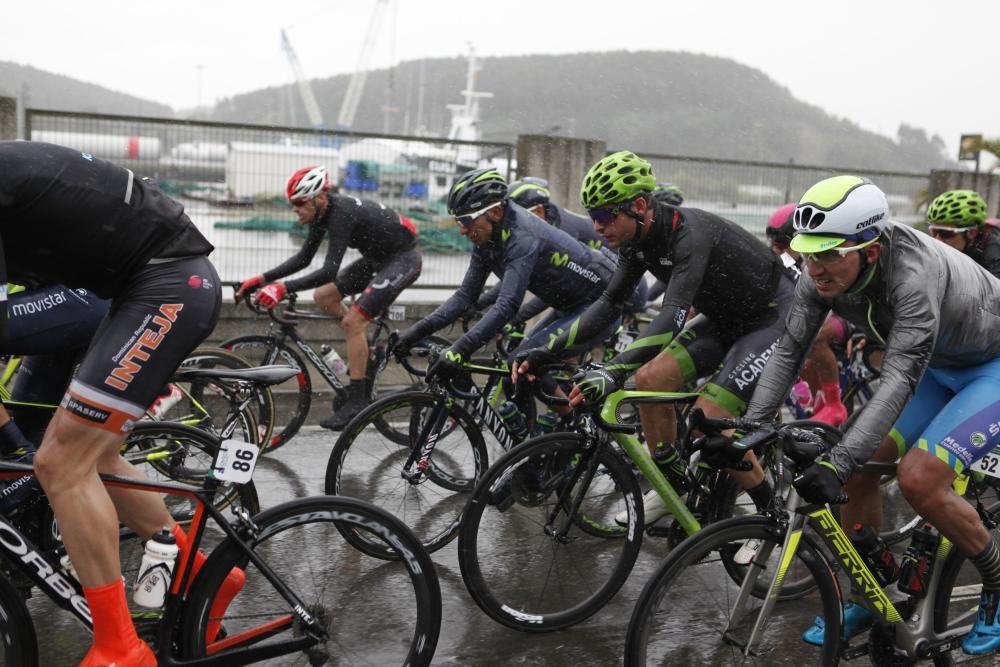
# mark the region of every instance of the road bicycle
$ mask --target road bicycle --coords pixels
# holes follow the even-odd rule
[[[445,546],[457,536],[463,509],[471,491],[489,465],[489,449],[484,434],[490,435],[501,450],[510,450],[517,441],[496,408],[494,399],[503,379],[509,377],[510,370],[498,353],[488,365],[469,362],[464,367],[470,373],[487,376],[483,387],[474,386],[469,380],[443,382],[432,379],[424,389],[398,392],[377,401],[358,414],[344,429],[331,452],[326,472],[325,489],[327,493],[358,497],[392,512],[412,529],[426,549],[432,552]],[[358,537],[355,541],[358,548],[378,557],[393,557],[391,553]],[[381,437],[386,427],[406,436],[402,445],[395,439]],[[410,358],[404,357],[399,361],[411,374],[421,374],[423,370],[413,366]],[[533,415],[528,414],[527,427],[533,425]]]
[[[684,541],[669,554],[640,594],[631,618],[625,648],[625,666],[692,664],[773,664],[784,637],[792,636],[797,664],[832,665],[867,653],[876,665],[910,665],[926,659],[937,665],[952,665],[949,653],[959,646],[975,619],[981,583],[977,570],[942,536],[923,596],[906,595],[892,588],[885,590],[865,563],[827,505],[806,504],[791,487],[786,499],[761,516],[736,517],[716,524]],[[795,470],[808,465],[823,449],[780,426],[745,420],[717,421],[718,428],[740,428],[757,433],[734,446],[738,448],[775,448],[783,452]],[[851,579],[876,617],[874,628],[857,642],[847,643],[841,639],[843,592],[835,574],[839,570]],[[959,478],[985,526],[996,535],[1000,504],[995,501],[998,479],[983,476],[981,467],[974,475]],[[790,569],[806,570],[815,582],[818,597],[799,607],[778,605]],[[798,636],[818,610],[824,619],[824,638],[821,648],[803,644]],[[867,464],[869,472],[892,473],[895,464]]]
[[[244,303],[257,314],[265,314],[272,320],[267,334],[251,334],[233,337],[222,342],[221,347],[236,353],[256,365],[284,364],[300,371],[287,382],[276,387],[275,391],[290,391],[296,395],[296,401],[287,422],[272,435],[268,449],[275,449],[284,445],[297,433],[307,418],[313,397],[313,386],[309,366],[313,368],[334,393],[334,410],[347,399],[347,391],[343,381],[318,352],[303,339],[297,328],[300,321],[315,320],[333,323],[341,318],[316,312],[296,309],[297,294],[288,294],[287,304],[281,304],[274,309],[263,309],[252,302],[249,293],[244,298]],[[379,380],[388,363],[388,339],[393,322],[403,320],[400,307],[390,307],[385,315],[374,317],[368,339],[369,353],[367,377],[370,400],[375,400],[381,388]],[[406,436],[382,423],[379,429],[385,436],[404,443]],[[419,377],[411,373],[404,384],[412,387],[421,385]],[[430,336],[432,340],[447,346],[446,340]],[[421,347],[416,345],[415,354],[420,355]]]
[[[429,665],[437,643],[441,617],[440,589],[431,558],[403,524],[383,510],[354,499],[324,496],[295,500],[254,515],[238,506],[229,520],[212,503],[220,483],[244,484],[251,479],[258,450],[253,444],[221,442],[213,463],[213,476],[203,478],[199,486],[101,475],[105,486],[180,496],[195,506],[188,535],[193,546],[183,566],[183,574],[173,581],[162,609],[144,613],[144,636],[149,638],[160,665],[236,665],[275,660],[281,655],[302,663]],[[0,554],[8,569],[0,575],[0,615],[4,620],[0,641],[0,664],[32,666],[39,663],[38,641],[30,613],[24,599],[26,589],[38,591],[90,629],[92,619],[80,584],[50,549],[41,546],[7,516],[0,516]],[[400,555],[392,567],[381,561],[365,562],[357,551],[336,539],[339,530],[348,526]],[[247,583],[220,618],[209,613],[220,586],[234,566],[246,570]],[[371,609],[381,598],[354,590],[377,563],[378,583],[393,591],[392,601],[376,612]],[[224,534],[196,575],[192,575],[194,549],[209,542],[204,538],[209,519]],[[34,474],[30,466],[0,462],[0,479]],[[377,617],[382,641],[373,645],[369,634],[357,632],[359,627]],[[213,638],[208,635],[209,624],[221,623],[224,631]]]
[[[493,619],[516,630],[544,633],[580,623],[603,607],[625,582],[638,556],[644,532],[643,502],[638,479],[643,477],[663,500],[673,520],[664,532],[671,547],[704,526],[739,512],[754,511],[730,475],[702,466],[692,457],[682,487],[675,487],[654,461],[638,434],[639,426],[631,413],[638,404],[657,404],[667,408],[690,407],[700,394],[621,390],[608,396],[602,405],[587,410],[574,432],[559,432],[528,440],[493,464],[478,483],[466,508],[458,539],[459,564],[466,587],[479,606]],[[698,423],[680,420],[679,453],[690,455],[690,438]],[[805,595],[812,582],[798,579],[785,590],[786,597]],[[799,422],[796,427],[828,435],[837,430],[816,422]]]

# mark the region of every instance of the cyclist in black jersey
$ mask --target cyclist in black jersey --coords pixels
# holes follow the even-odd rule
[[[783,272],[780,262],[759,240],[738,225],[699,209],[675,207],[656,201],[651,195],[656,183],[650,163],[630,152],[620,151],[594,164],[584,180],[580,197],[606,242],[619,248],[619,266],[607,290],[567,331],[548,345],[548,352],[559,352],[576,337],[586,337],[616,316],[625,298],[647,270],[668,284],[662,311],[636,341],[602,368],[589,371],[570,393],[572,403],[597,402],[621,387],[626,377],[635,372],[637,390],[677,391],[702,376],[713,375],[696,404],[711,416],[741,415],[773,347],[777,343],[793,293],[793,283]],[[656,406],[641,406],[641,420],[649,448],[674,480],[683,483],[684,464],[671,444],[677,437],[673,412]],[[771,492],[755,459],[752,471],[733,474],[760,507],[770,503]],[[644,499],[648,521],[655,521],[667,512],[655,491]],[[514,370],[515,376],[528,372],[546,354],[531,352]],[[692,305],[699,314],[686,323],[689,309]]]
[[[189,552],[185,532],[175,525],[160,496],[119,487],[112,497],[98,479],[98,471],[128,477],[142,476],[117,454],[124,438],[187,354],[214,328],[220,305],[220,281],[207,257],[213,248],[184,213],[183,207],[128,170],[80,151],[44,143],[0,141],[0,284],[57,284],[86,289],[111,300],[111,306],[50,424],[35,458],[35,470],[54,511],[66,547],[83,587],[93,620],[94,642],[81,665],[155,665],[153,653],[136,635],[125,599],[118,554],[119,519],[146,539],[164,526],[172,526],[184,559]],[[242,569],[230,575],[233,596],[242,586]],[[5,324],[7,308],[0,308],[0,325]]]
[[[978,192],[971,190],[952,190],[938,195],[931,203],[927,210],[928,232],[934,237],[968,256],[996,277],[1000,278],[1000,233],[993,226],[986,224],[986,203]]]
[[[492,167],[467,172],[456,181],[448,198],[448,209],[454,214],[461,233],[473,242],[471,261],[459,290],[435,311],[399,335],[398,353],[404,351],[415,342],[455,320],[471,306],[480,294],[490,272],[500,278],[499,294],[494,305],[473,328],[443,354],[434,371],[441,374],[457,373],[470,354],[497,335],[514,316],[527,290],[538,296],[542,307],[551,307],[554,311],[528,333],[518,350],[540,345],[559,333],[601,294],[614,270],[614,263],[608,256],[581,243],[564,232],[549,225],[507,198],[508,190],[505,179]],[[604,326],[596,328],[587,336],[581,336],[564,349],[568,355],[590,348],[610,334],[616,324],[613,317]]]
[[[367,377],[368,348],[366,334],[370,321],[390,306],[404,289],[413,283],[420,274],[422,262],[416,242],[416,230],[411,220],[376,202],[331,193],[331,181],[324,166],[312,166],[297,170],[287,182],[286,195],[301,223],[310,226],[307,239],[298,253],[277,267],[243,282],[236,294],[237,300],[245,293],[267,283],[256,296],[259,303],[272,308],[282,299],[286,292],[315,288],[314,300],[325,312],[342,317],[340,325],[345,331],[350,382],[347,401],[331,416],[321,421],[320,425],[335,431],[340,430],[367,405],[371,387]],[[301,277],[283,282],[273,282],[308,267],[325,236],[329,240],[323,267]],[[361,258],[341,269],[344,254],[348,247],[359,250]],[[344,296],[360,293],[350,311],[342,303]]]

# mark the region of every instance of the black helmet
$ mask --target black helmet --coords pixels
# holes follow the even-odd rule
[[[550,201],[550,191],[546,179],[531,177],[526,177],[510,183],[508,192],[510,199],[519,205],[525,208],[531,208],[540,205],[547,205]]]
[[[678,186],[670,182],[658,182],[655,189],[652,194],[655,200],[673,206],[679,206],[683,204],[683,194]]]
[[[478,210],[492,203],[503,200],[507,197],[508,187],[505,179],[493,166],[470,171],[464,174],[455,181],[448,196],[447,207],[450,214],[455,215]]]

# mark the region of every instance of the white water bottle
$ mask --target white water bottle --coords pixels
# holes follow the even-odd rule
[[[133,599],[136,604],[148,608],[162,608],[171,583],[172,574],[179,551],[175,538],[169,529],[165,528],[154,535],[147,542],[137,578]]]
[[[347,375],[348,369],[347,364],[337,352],[334,348],[324,345],[321,349],[324,353],[323,359],[327,366],[331,368],[338,377],[343,377]],[[330,349],[324,349],[328,347]]]

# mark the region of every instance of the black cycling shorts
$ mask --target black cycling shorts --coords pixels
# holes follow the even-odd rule
[[[113,299],[109,313],[96,334],[61,404],[71,415],[87,424],[118,433],[127,433],[150,405],[188,354],[214,330],[221,304],[221,287],[215,269],[205,256],[150,263],[133,275],[126,290]]]
[[[664,351],[674,357],[683,373],[686,384],[691,385],[699,378],[712,376],[702,390],[702,395],[734,415],[743,415],[765,365],[778,341],[784,332],[785,321],[793,299],[794,287],[789,279],[781,278],[775,300],[776,306],[760,322],[744,331],[734,332],[724,330],[703,315],[696,315]]]
[[[421,255],[415,247],[397,254],[380,263],[363,257],[344,268],[337,275],[335,283],[342,296],[361,293],[352,306],[370,320],[384,312],[396,300],[403,290],[414,282],[421,273],[422,265]]]

